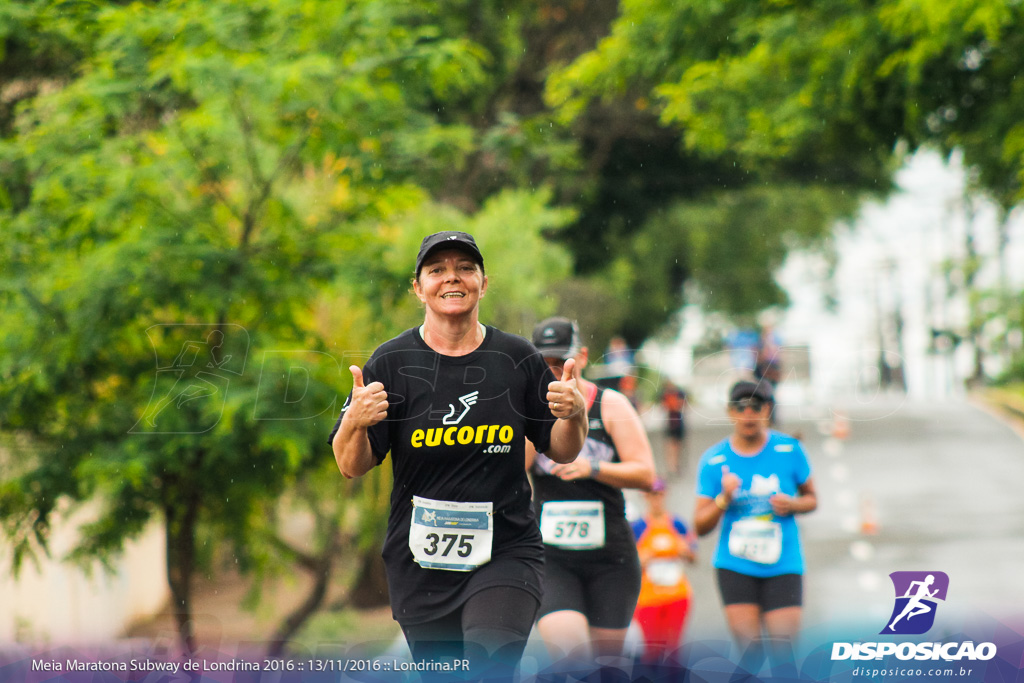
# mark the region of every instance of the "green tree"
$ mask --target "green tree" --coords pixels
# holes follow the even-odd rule
[[[1021,69],[1024,12],[1017,3],[999,0],[920,3],[913,0],[890,0],[874,3],[840,0],[815,3],[641,2],[625,0],[607,36],[594,48],[553,73],[547,84],[548,99],[564,121],[581,122],[597,112],[628,103],[650,108],[663,124],[677,131],[687,152],[712,164],[723,161],[736,165],[740,176],[724,174],[720,182],[724,191],[749,182],[766,186],[802,184],[811,187],[805,206],[810,213],[818,203],[819,186],[855,195],[890,191],[892,172],[906,154],[925,145],[946,151],[961,150],[976,179],[972,189],[992,196],[1007,216],[1020,199],[1024,166],[1020,111],[1022,92],[1017,75]],[[790,202],[805,203],[790,192]]]
[[[785,73],[752,75],[753,67],[725,69],[757,44],[759,29],[773,36],[783,28],[770,29],[774,16],[789,9],[728,3],[622,2],[621,13],[595,48],[553,72],[547,83],[547,101],[573,129],[591,130],[591,121],[619,121],[619,137],[594,146],[608,150],[608,164],[601,173],[594,202],[582,209],[584,219],[572,235],[589,244],[587,262],[604,277],[619,278],[628,301],[621,327],[632,344],[638,344],[681,306],[684,282],[696,283],[706,307],[732,315],[747,315],[784,302],[773,275],[790,247],[825,246],[833,221],[851,213],[863,192],[882,193],[890,189],[891,145],[880,151],[842,130],[829,135],[796,134],[816,121],[812,118],[793,129],[783,120],[791,110],[770,111],[770,94],[786,87]],[[757,56],[768,62],[777,57],[761,52]],[[774,124],[794,142],[769,129]],[[802,32],[787,24],[788,35]],[[604,225],[604,238],[594,238]],[[607,268],[617,258],[623,265]],[[815,47],[813,32],[806,44]]]
[[[547,289],[571,267],[568,253],[543,238],[572,220],[571,210],[550,208],[551,190],[543,188],[481,194],[464,212],[431,200],[449,169],[465,168],[480,147],[514,148],[443,112],[472,101],[470,94],[488,80],[490,54],[451,30],[428,3],[395,5],[372,0],[264,5],[221,0],[213,2],[89,7],[69,18],[45,1],[3,10],[11,47],[5,67],[39,51],[66,56],[11,109],[0,148],[2,237],[0,423],[31,444],[0,480],[0,521],[15,546],[15,565],[47,542],[50,523],[61,506],[100,497],[107,511],[84,531],[76,559],[109,559],[154,516],[163,520],[167,537],[168,577],[182,639],[192,648],[192,579],[213,548],[229,544],[241,569],[264,579],[298,565],[316,577],[311,591],[271,638],[278,651],[322,602],[341,549],[359,569],[353,579],[354,603],[371,577],[389,489],[384,469],[357,483],[341,481],[324,441],[348,385],[347,364],[364,361],[374,346],[423,316],[408,289],[416,248],[426,232],[455,227],[475,232],[486,254],[493,288],[484,305],[484,319],[519,332],[555,305]],[[296,505],[314,516],[315,532],[305,548],[280,537],[277,520]],[[17,27],[34,27],[36,38],[25,40]]]
[[[110,558],[155,515],[163,519],[167,537],[168,577],[182,639],[193,647],[191,585],[201,555],[196,540],[201,529],[232,542],[242,565],[261,561],[254,534],[265,531],[265,506],[325,456],[326,419],[345,376],[315,322],[317,289],[335,281],[339,269],[374,271],[371,259],[389,246],[382,221],[421,204],[427,195],[410,182],[421,154],[445,164],[465,129],[440,123],[428,107],[472,86],[481,56],[467,42],[439,37],[425,5],[396,6],[371,0],[313,5],[296,1],[265,5],[221,1],[99,8],[82,61],[67,82],[24,99],[0,150],[4,184],[0,345],[0,423],[32,440],[17,471],[0,483],[0,517],[21,561],[37,542],[45,547],[50,520],[61,503],[101,497],[107,512],[85,530],[76,556]],[[300,402],[290,395],[295,348],[307,354],[307,393]],[[39,22],[52,17],[53,7],[39,2]]]

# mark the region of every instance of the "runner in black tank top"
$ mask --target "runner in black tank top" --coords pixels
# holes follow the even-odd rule
[[[547,505],[550,513],[545,520],[545,559],[579,566],[597,562],[629,565],[629,549],[635,545],[629,524],[625,516],[625,499],[621,489],[590,478],[567,481],[550,473],[557,464],[542,454],[538,454],[531,469],[534,488],[534,507],[536,515],[540,519],[546,503],[564,501],[599,502],[600,506]],[[589,429],[587,439],[577,461],[588,460],[592,468],[622,462],[602,419],[602,405],[604,396],[609,390],[590,385],[593,389],[587,394]],[[602,508],[600,516],[594,512],[598,507]]]
[[[589,435],[577,460],[561,466],[538,452],[530,465],[534,486],[534,506],[540,520],[545,552],[545,593],[539,613],[538,629],[556,662],[570,654],[589,651],[591,657],[620,654],[640,589],[641,571],[631,530],[625,516],[624,488],[649,489],[654,480],[654,467],[650,444],[638,414],[623,394],[609,389],[602,390],[584,379],[578,382],[588,403]],[[554,317],[538,324],[532,339],[556,375],[566,360],[574,358],[579,369],[586,367],[587,349],[579,344],[579,331],[574,321]],[[587,663],[566,661],[572,667]],[[531,448],[527,449],[527,461],[531,462]]]

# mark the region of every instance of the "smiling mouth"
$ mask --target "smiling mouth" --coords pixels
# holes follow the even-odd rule
[[[442,295],[441,296],[442,299],[460,298],[464,298],[466,294],[459,292],[449,292]]]

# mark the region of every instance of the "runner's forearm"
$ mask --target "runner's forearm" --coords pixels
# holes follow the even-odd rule
[[[796,497],[793,501],[793,510],[794,514],[802,514],[814,511],[817,507],[817,499],[815,494],[805,494]]]
[[[552,427],[549,448],[544,454],[556,463],[571,463],[576,458],[583,446],[588,430],[587,413],[584,409],[565,419],[558,419]]]
[[[696,531],[699,536],[703,536],[713,531],[724,514],[724,510],[716,503],[716,499],[700,496],[698,500],[694,516],[694,524]]]
[[[378,463],[373,454],[366,429],[353,426],[343,418],[341,425],[332,443],[332,447],[339,470],[347,478],[359,477],[370,471]]]
[[[645,463],[629,462],[608,463],[601,462],[596,472],[592,471],[591,478],[605,484],[619,488],[632,488],[648,490],[653,483],[653,472]]]

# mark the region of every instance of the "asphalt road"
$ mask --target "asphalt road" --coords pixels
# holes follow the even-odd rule
[[[799,519],[806,557],[804,640],[816,641],[851,633],[870,638],[882,629],[893,607],[894,589],[888,575],[895,571],[943,571],[950,579],[947,601],[936,615],[935,627],[950,634],[979,619],[1024,623],[1024,513],[1024,440],[1018,431],[983,408],[964,401],[923,404],[906,402],[902,396],[886,396],[850,406],[810,408],[782,407],[780,430],[802,435],[819,495],[818,510]],[[671,508],[690,523],[695,499],[694,471],[701,452],[730,433],[721,408],[697,408],[688,417],[689,436],[687,466],[680,476],[668,481]],[[684,639],[714,639],[727,637],[710,562],[718,532],[700,539],[699,559],[690,574],[695,596]],[[656,413],[647,414],[659,469],[663,471]],[[849,416],[849,435],[842,439],[834,437],[836,412]],[[630,493],[631,502],[641,500]]]
[[[883,396],[855,404],[811,407],[784,406],[780,411],[780,430],[800,437],[808,453],[819,498],[819,509],[799,518],[806,561],[803,629],[798,655],[838,640],[877,640],[893,608],[895,591],[888,574],[897,571],[942,571],[950,577],[947,599],[938,611],[929,638],[941,639],[979,624],[1005,624],[1024,634],[1024,497],[1024,431],[979,406],[960,400],[926,404],[908,402],[901,396]],[[711,564],[718,531],[699,539],[698,560],[689,573],[694,595],[683,642],[703,641],[719,652],[731,647]],[[688,436],[681,474],[668,480],[669,507],[690,525],[695,501],[695,470],[701,452],[731,432],[722,407],[693,407],[687,417]],[[645,414],[659,472],[664,473],[660,417],[656,409]],[[534,629],[524,662],[524,673],[532,673],[547,656]],[[642,510],[642,495],[627,490],[627,500],[633,511]],[[848,434],[836,434],[836,414],[847,417]],[[636,651],[638,632],[631,628],[626,647]],[[404,639],[397,638],[392,653],[405,654]]]

